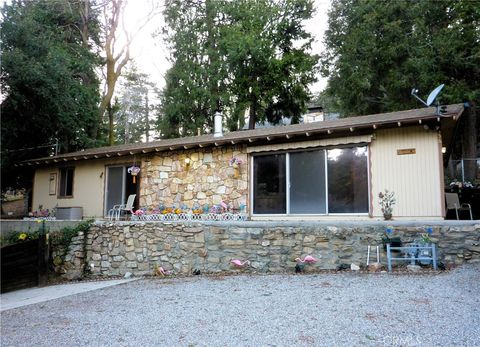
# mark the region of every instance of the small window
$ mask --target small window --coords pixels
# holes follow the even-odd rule
[[[73,182],[74,168],[72,167],[68,167],[66,168],[61,168],[60,171],[60,180],[59,193],[59,197],[72,197],[73,195]]]

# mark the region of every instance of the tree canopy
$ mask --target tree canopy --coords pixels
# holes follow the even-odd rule
[[[247,0],[231,1],[204,1],[188,2],[173,0],[166,2],[165,18],[167,24],[166,31],[171,50],[172,67],[167,74],[161,118],[159,124],[163,136],[172,137],[197,133],[197,128],[205,129],[212,126],[214,111],[221,106],[231,130],[243,126],[245,112],[249,109],[250,119],[249,127],[253,128],[256,121],[277,121],[284,117],[292,118],[294,122],[298,120],[309,97],[307,85],[315,80],[315,65],[318,57],[308,54],[312,39],[303,27],[303,21],[311,17],[313,9],[312,2],[307,0],[259,1]]]
[[[367,0],[334,0],[329,15],[329,27],[325,34],[326,50],[322,57],[322,73],[329,77],[327,93],[338,100],[340,109],[345,115],[356,114],[367,114],[419,107],[418,102],[410,94],[412,87],[420,90],[419,94],[425,98],[434,87],[442,83],[446,86],[440,97],[446,103],[457,103],[466,100],[479,100],[480,93],[480,2],[468,0],[447,0],[439,1],[425,0],[409,1],[405,0],[389,1]]]
[[[119,95],[115,103],[115,143],[133,143],[141,141],[143,139],[148,142],[151,138],[153,127],[151,127],[153,111],[158,107],[157,103],[153,100],[157,91],[154,83],[150,81],[148,75],[139,71],[133,63],[125,72],[121,78],[118,93]]]
[[[18,0],[2,7],[1,37],[2,45],[0,78],[3,90],[1,134],[2,154],[2,172],[11,165],[12,161],[50,154],[51,148],[38,146],[58,142],[61,152],[87,147],[93,145],[90,135],[92,126],[97,122],[99,95],[99,82],[94,71],[100,64],[98,57],[90,47],[84,44],[80,30],[81,24],[80,6],[78,2],[72,0],[54,1],[24,1]],[[19,151],[18,149],[35,147],[36,151]],[[93,35],[89,41],[91,45],[96,45]],[[1,174],[3,180],[13,176]],[[92,23],[91,30],[97,27]]]

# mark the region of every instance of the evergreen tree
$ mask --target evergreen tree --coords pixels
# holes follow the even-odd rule
[[[444,83],[445,87],[440,96],[440,100],[443,104],[466,102],[470,105],[466,110],[460,125],[461,148],[457,155],[466,158],[473,158],[477,156],[477,141],[478,123],[476,115],[480,99],[480,0],[423,0],[409,1],[405,0],[389,1],[365,0],[334,0],[329,15],[329,27],[325,35],[326,52],[322,57],[323,74],[329,77],[326,94],[339,101],[339,107],[345,116],[367,114],[422,107],[411,95],[412,88],[418,88],[424,99],[436,85]],[[475,180],[475,160],[467,162],[466,179]]]
[[[143,139],[148,142],[151,137],[153,128],[151,125],[153,113],[157,106],[154,98],[156,90],[154,83],[150,81],[147,74],[139,72],[135,66],[132,66],[121,79],[119,91],[119,96],[115,102],[115,115],[116,143],[133,143],[141,141]]]
[[[231,130],[243,126],[245,113],[249,109],[250,119],[249,127],[253,128],[256,121],[278,121],[283,117],[290,117],[296,122],[304,110],[308,99],[307,85],[315,80],[315,66],[317,58],[307,53],[312,39],[302,26],[302,22],[312,16],[312,1],[303,0],[279,1],[268,0],[212,1],[187,2],[176,0],[166,2],[165,16],[167,25],[166,31],[171,48],[173,65],[167,75],[159,126],[164,137],[196,134],[197,128],[212,128],[214,110],[221,107]]]
[[[99,94],[99,83],[94,70],[99,66],[99,59],[89,46],[84,44],[80,30],[81,20],[78,3],[72,0],[42,1],[25,1],[17,0],[2,7],[1,38],[2,44],[1,61],[1,81],[4,98],[1,105],[2,111],[1,133],[2,155],[2,185],[13,184],[9,180],[14,178],[12,164],[16,161],[51,154],[51,148],[39,146],[58,141],[61,153],[94,145],[89,136],[91,128],[97,121]],[[37,148],[33,151],[18,151],[19,148]],[[93,23],[96,18],[90,18]],[[96,44],[91,40],[91,46]]]
[[[478,100],[480,93],[480,33],[478,29],[480,24],[480,2],[468,0],[447,0],[441,1],[425,0],[409,1],[405,0],[389,1],[365,0],[334,0],[329,15],[329,27],[325,34],[326,51],[322,57],[323,74],[329,77],[327,93],[339,99],[342,112],[346,115],[370,114],[419,107],[418,101],[411,96],[411,88],[418,88],[424,99],[434,87],[442,83],[447,84],[441,95],[442,101],[446,103],[457,103],[466,100]]]

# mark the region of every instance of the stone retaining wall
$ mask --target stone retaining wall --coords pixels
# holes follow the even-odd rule
[[[367,245],[380,245],[387,225],[383,222],[342,222],[338,223],[326,222],[250,222],[224,223],[219,222],[199,223],[126,222],[114,223],[96,222],[85,236],[86,259],[84,253],[77,248],[82,244],[82,234],[71,247],[67,256],[71,265],[71,271],[67,270],[65,276],[73,279],[72,271],[76,271],[77,276],[85,261],[88,269],[93,264],[93,275],[123,275],[128,272],[138,275],[152,274],[157,265],[178,274],[191,274],[195,268],[204,273],[211,273],[227,271],[241,271],[274,272],[293,271],[296,257],[311,255],[319,259],[318,263],[306,266],[306,272],[322,269],[334,269],[341,264],[365,264]],[[455,222],[439,222],[438,225],[393,224],[394,231],[393,236],[400,236],[403,242],[412,241],[423,233],[426,226],[433,227],[432,239],[438,246],[439,260],[447,264],[459,264],[472,261],[480,261],[480,224]],[[246,269],[233,269],[229,263],[231,259],[249,259],[252,267]],[[386,265],[386,254],[381,248],[381,262]]]

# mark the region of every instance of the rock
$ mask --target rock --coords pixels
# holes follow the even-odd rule
[[[350,269],[353,271],[358,271],[360,270],[360,266],[357,265],[353,263],[350,265]]]
[[[336,269],[338,270],[336,271],[342,271],[347,270],[351,267],[347,264],[341,264],[339,265],[338,265]]]
[[[132,277],[134,275],[130,272],[126,272],[124,276],[125,279],[128,279]]]
[[[414,265],[411,264],[407,265],[407,267],[408,271],[412,272],[416,272],[415,273],[420,271],[421,269],[422,268],[418,265]]]
[[[53,261],[54,265],[59,266],[63,263],[63,261],[61,257],[60,256],[56,256]]]
[[[376,272],[381,270],[383,266],[379,263],[376,262],[371,264],[368,267],[368,271],[371,272]]]

